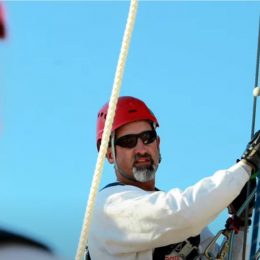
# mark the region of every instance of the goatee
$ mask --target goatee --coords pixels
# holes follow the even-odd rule
[[[146,158],[150,161],[150,165],[140,166],[133,165],[133,175],[136,180],[140,182],[147,182],[155,179],[155,175],[157,168],[154,164],[154,162],[152,158],[149,154],[145,154],[143,155],[137,154],[135,157],[135,162],[139,160],[141,158]]]

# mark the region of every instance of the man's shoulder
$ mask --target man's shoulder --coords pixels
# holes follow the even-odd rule
[[[119,182],[112,182],[114,183],[110,183],[103,187],[100,191],[101,191],[108,188],[116,186],[127,186],[123,183]]]
[[[118,196],[123,198],[124,197],[128,198],[130,195],[130,197],[138,195],[138,196],[143,195],[147,192],[146,191],[136,186],[123,183],[119,182],[114,182],[106,185],[99,190],[98,197],[98,201],[99,199],[104,200],[104,199],[107,200],[111,195],[114,198]]]

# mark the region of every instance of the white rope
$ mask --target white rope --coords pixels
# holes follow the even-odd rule
[[[126,61],[131,38],[132,33],[134,26],[135,19],[137,11],[138,0],[131,0],[130,8],[129,10],[127,22],[124,34],[115,76],[111,95],[109,103],[109,107],[104,128],[100,149],[97,160],[96,165],[89,196],[86,210],[80,238],[76,255],[76,260],[80,260],[83,258],[88,236],[92,214],[99,185],[101,178],[106,154],[110,135],[114,118],[117,103],[120,91],[121,84],[125,65]]]

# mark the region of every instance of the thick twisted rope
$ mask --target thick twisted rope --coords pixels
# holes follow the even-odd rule
[[[115,75],[112,91],[109,103],[109,107],[106,120],[99,153],[97,159],[96,166],[94,174],[87,204],[85,215],[80,238],[76,255],[76,260],[81,260],[83,257],[87,242],[91,219],[92,214],[98,189],[102,174],[104,163],[109,141],[110,136],[115,113],[117,103],[120,91],[123,74],[126,61],[131,38],[132,32],[134,27],[135,19],[137,11],[138,1],[136,0],[131,0],[129,12],[126,26],[124,34],[121,48],[118,62]]]

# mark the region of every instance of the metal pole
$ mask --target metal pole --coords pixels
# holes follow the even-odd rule
[[[260,182],[258,177],[257,179],[257,186],[256,197],[255,210],[253,222],[253,230],[251,242],[250,257],[250,259],[254,259],[256,251],[256,246],[258,238],[259,221],[260,217],[260,189]],[[254,94],[253,107],[252,124],[251,133],[251,137],[253,137],[255,130],[256,107],[257,105],[257,91],[259,89],[258,84],[259,67],[260,51],[260,16],[259,18],[259,25],[257,50],[256,67],[255,79]],[[243,242],[246,244],[246,241]]]

